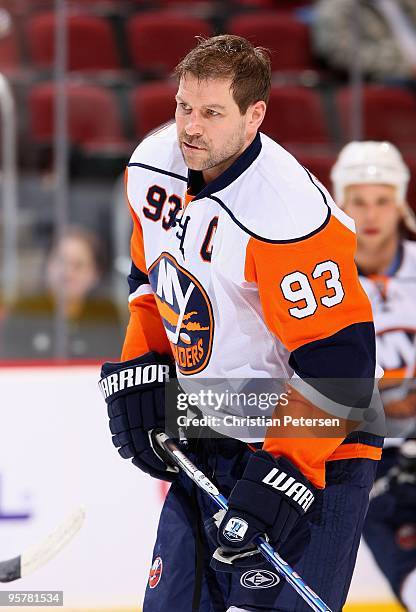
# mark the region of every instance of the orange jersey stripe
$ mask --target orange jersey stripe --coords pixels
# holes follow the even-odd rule
[[[402,379],[408,376],[407,367],[401,367],[401,368],[390,370],[385,370],[383,378],[380,382],[380,388],[388,388],[389,384],[387,379]],[[416,368],[411,375],[413,378],[416,374]],[[385,385],[382,381],[386,381]]]
[[[131,359],[144,354],[150,351],[154,351],[163,354],[172,355],[169,342],[155,302],[153,294],[147,294],[139,297],[130,304],[130,317],[126,332],[121,358],[122,361]]]
[[[133,229],[131,239],[131,255],[133,262],[138,269],[147,274],[147,271],[144,253],[143,233],[140,221],[133,209],[133,207],[128,199],[127,188],[128,171],[126,168],[125,177],[126,198],[129,206],[130,212],[133,222]]]
[[[275,456],[284,455],[295,464],[299,469],[317,488],[325,488],[325,462],[344,459],[365,458],[373,460],[380,460],[383,449],[361,443],[341,444],[344,439],[338,438],[324,439],[326,438],[316,439],[305,438],[277,439],[265,439],[263,448]],[[333,452],[328,456],[328,450],[332,448]]]
[[[382,453],[382,448],[371,446],[366,444],[358,443],[353,443],[349,444],[343,444],[338,447],[334,452],[326,461],[331,461],[345,459],[361,458],[365,458],[373,460],[380,460]]]
[[[333,215],[324,229],[307,239],[290,243],[272,244],[252,238],[248,242],[245,270],[246,281],[257,283],[267,325],[291,352],[305,344],[331,336],[351,324],[373,321],[371,306],[366,294],[360,284],[354,258],[356,242],[355,234],[345,226]],[[301,273],[305,288],[295,281],[289,290],[293,297],[299,296],[298,301],[291,301],[284,292],[284,279],[294,278],[292,273]],[[316,273],[317,267],[321,262],[334,267],[335,276],[329,270],[321,274]],[[306,306],[311,302],[316,307],[312,314],[307,314]],[[341,298],[336,297],[337,289]],[[339,280],[335,277],[339,274]]]
[[[321,488],[325,487],[325,461],[333,454],[335,450],[344,440],[347,434],[354,430],[356,423],[339,419],[339,427],[306,426],[302,427],[289,425],[277,427],[272,427],[267,430],[263,448],[275,456],[284,455],[296,465],[315,486]],[[274,416],[281,417],[288,415],[295,419],[320,419],[329,417],[330,415],[307,399],[291,386],[288,390],[289,398],[288,404],[283,410],[277,406]]]
[[[163,354],[171,355],[171,349],[153,294],[146,294],[138,297],[129,304],[130,315],[120,360],[128,360],[144,354],[149,351],[153,351]],[[133,229],[131,241],[131,256],[134,264],[143,273],[147,274],[144,252],[143,235],[141,224],[130,203],[128,201],[133,222]],[[125,177],[127,181],[127,170]]]
[[[332,456],[334,451],[342,442],[344,438],[322,438],[318,439],[304,438],[266,438],[263,447],[267,451],[277,457],[282,455],[288,458],[317,488],[325,488],[325,462],[328,458],[328,456]]]

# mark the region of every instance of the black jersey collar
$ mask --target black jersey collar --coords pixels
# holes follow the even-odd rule
[[[243,153],[233,162],[231,166],[215,179],[206,185],[203,181],[202,172],[188,169],[188,192],[195,195],[194,200],[205,198],[216,192],[220,191],[225,188],[237,179],[253,163],[260,153],[262,146],[260,135],[258,132],[256,137]]]

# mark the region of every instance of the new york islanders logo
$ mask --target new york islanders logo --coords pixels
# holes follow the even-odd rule
[[[416,331],[415,329],[402,329],[396,328],[383,330],[377,334],[378,362],[385,371],[385,378],[409,378],[414,376],[416,369],[414,364]]]
[[[163,567],[163,563],[161,557],[157,556],[154,560],[151,569],[150,568],[148,583],[150,588],[152,589],[156,587],[160,581],[162,575]]]
[[[211,303],[204,289],[196,278],[178,264],[174,257],[167,253],[162,253],[149,270],[149,278],[166,332],[169,341],[180,372],[186,375],[195,374],[203,370],[206,366],[211,356],[214,325]]]
[[[416,549],[416,524],[403,524],[396,532],[396,542],[401,549],[409,551]]]

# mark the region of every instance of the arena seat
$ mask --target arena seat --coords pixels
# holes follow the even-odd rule
[[[120,62],[115,39],[110,23],[106,18],[90,15],[77,15],[68,15],[68,70],[73,71],[111,71],[120,69]],[[29,19],[26,27],[27,37],[27,42],[31,60],[38,69],[51,69],[54,61],[54,46],[55,17],[53,12],[44,12],[35,15]]]
[[[94,85],[81,85],[72,83],[67,85],[68,109],[68,128],[69,140],[72,145],[84,146],[88,148],[104,149],[109,146],[118,146],[123,140],[119,111],[116,99],[110,90]],[[39,144],[47,144],[52,141],[54,129],[54,109],[55,87],[54,83],[43,83],[33,86],[29,93],[28,104],[30,131],[33,140]]]
[[[309,29],[306,25],[298,21],[288,13],[270,12],[247,13],[238,15],[230,20],[228,29],[230,33],[245,37],[255,44],[263,46],[271,50],[272,71],[300,71],[314,68],[314,60],[311,49]]]
[[[368,85],[363,88],[363,138],[369,140],[389,140],[400,148],[414,147],[416,140],[416,95],[403,88],[372,85]],[[346,87],[337,92],[336,98],[345,140],[349,140],[349,124],[351,104],[351,90]]]
[[[14,22],[10,18],[10,22],[4,25],[4,31],[0,35],[0,71],[6,74],[10,74],[17,71],[20,67],[20,50],[18,37]]]
[[[328,191],[332,194],[332,184],[330,178],[330,172],[336,160],[336,155],[301,155],[298,157],[298,161],[304,166],[325,186]]]
[[[189,9],[191,5],[196,5],[200,4],[211,5],[216,4],[211,0],[173,0],[159,0],[159,4],[166,8],[170,8],[174,6],[181,8],[186,6],[186,10],[190,10]],[[135,0],[136,3],[139,0]]]
[[[236,8],[244,8],[263,9],[267,9],[269,10],[275,8],[275,0],[233,0],[233,3]]]
[[[302,145],[328,145],[330,140],[328,129],[326,124],[324,111],[319,94],[315,90],[298,86],[272,87],[267,113],[260,129],[285,146],[289,144]]]
[[[144,137],[147,133],[173,118],[174,118],[176,104],[174,99],[177,89],[177,87],[170,83],[158,82],[141,85],[135,88],[131,94],[131,104],[135,136],[140,138]]]
[[[234,4],[235,6],[260,9],[264,8],[268,9],[285,10],[294,10],[301,7],[311,4],[314,0],[234,0]]]
[[[194,47],[196,42],[195,36],[200,35],[208,37],[213,34],[210,24],[202,19],[182,13],[171,11],[151,11],[137,14],[130,18],[127,24],[127,38],[132,64],[138,71],[164,76],[171,72],[176,65],[190,49]]]

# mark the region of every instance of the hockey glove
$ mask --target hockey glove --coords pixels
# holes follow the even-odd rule
[[[173,375],[174,368],[158,354],[149,352],[142,356],[128,361],[116,363],[109,362],[103,363],[99,385],[108,407],[109,424],[113,442],[121,456],[126,459],[132,459],[132,463],[143,471],[156,478],[168,481],[173,481],[178,472],[178,468],[169,464],[168,457],[162,450],[154,447],[151,437],[152,430],[165,427],[165,384],[169,379],[169,374]]]
[[[261,450],[251,455],[242,477],[235,485],[230,496],[228,510],[222,518],[218,514],[214,517],[219,525],[215,536],[220,547],[216,549],[210,564],[215,570],[228,572],[237,571],[247,567],[259,567],[267,562],[257,550],[253,542],[257,535],[265,536],[273,547],[278,548],[286,539],[299,519],[305,514],[314,500],[315,489],[302,473],[285,457],[275,458],[268,452]],[[213,523],[206,525],[208,536],[212,539]]]

